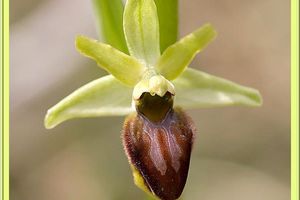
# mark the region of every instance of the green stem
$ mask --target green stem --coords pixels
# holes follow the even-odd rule
[[[93,6],[96,16],[98,26],[98,30],[105,41],[106,42],[112,46],[124,52],[124,53],[128,53],[127,45],[126,44],[123,29],[123,13],[124,7],[122,1],[123,0],[92,0],[93,4]]]

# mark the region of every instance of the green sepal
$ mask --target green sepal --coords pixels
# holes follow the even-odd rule
[[[125,36],[128,48],[131,55],[149,65],[154,65],[160,55],[159,38],[159,23],[158,19],[156,6],[153,0],[128,0],[125,6],[124,15],[124,21],[123,23]]]
[[[188,109],[197,108],[213,107],[226,106],[236,105],[249,106],[260,106],[262,103],[262,98],[260,94],[257,90],[237,84],[228,80],[211,75],[194,69],[188,68],[177,79],[173,81],[176,91],[174,103],[184,108],[190,108]]]
[[[101,43],[97,41],[84,36],[78,36],[76,39],[76,47],[79,52],[84,55],[96,61],[99,66],[104,69],[110,73],[116,78],[125,84],[130,86],[134,86],[142,77],[143,73],[147,68],[136,59],[116,49],[109,45]]]
[[[204,49],[216,36],[216,32],[210,24],[207,24],[190,34],[186,36],[174,44],[167,48],[159,59],[155,66],[158,72],[168,79],[173,80],[180,75],[191,62],[197,53]]]
[[[100,35],[104,40],[107,43],[125,53],[129,53],[126,45],[125,38],[123,30],[123,14],[124,6],[122,2],[122,0],[93,0],[93,3],[97,21],[98,29]]]
[[[135,111],[135,110],[131,105],[132,100],[131,96],[132,92],[132,88],[126,86],[121,83],[117,80],[111,75],[107,75],[91,82],[83,86],[75,91],[48,110],[44,122],[47,129],[53,128],[57,125],[64,121],[74,118],[96,117],[103,116],[123,116]]]

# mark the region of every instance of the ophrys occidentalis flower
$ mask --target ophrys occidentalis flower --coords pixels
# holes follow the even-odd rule
[[[210,24],[205,25],[166,48],[160,47],[160,30],[156,4],[153,0],[128,0],[125,5],[123,26],[129,55],[108,44],[102,43],[84,36],[78,36],[76,40],[76,47],[82,54],[95,60],[99,66],[111,74],[93,81],[77,90],[49,110],[45,119],[45,126],[50,129],[69,118],[129,115],[126,119],[123,128],[123,143],[134,174],[136,184],[146,192],[158,198],[166,200],[177,199],[181,194],[187,178],[192,146],[195,134],[195,130],[192,120],[182,109],[234,105],[257,106],[261,104],[261,98],[257,90],[251,89],[188,67],[195,56],[215,38],[216,32]]]

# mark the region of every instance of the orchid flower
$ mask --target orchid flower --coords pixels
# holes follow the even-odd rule
[[[102,24],[105,30],[112,28],[112,35],[106,34],[109,45],[85,36],[77,36],[76,41],[76,49],[83,55],[92,59],[109,74],[85,85],[75,91],[48,110],[45,120],[45,127],[50,129],[67,120],[75,118],[128,115],[124,124],[122,134],[124,148],[133,172],[134,180],[137,186],[153,197],[164,200],[174,200],[179,198],[184,188],[188,173],[191,152],[196,131],[191,118],[181,109],[190,109],[236,105],[249,106],[259,106],[263,103],[258,91],[189,67],[192,60],[200,52],[216,37],[216,32],[212,25],[206,24],[177,41],[177,20],[168,22],[167,18],[176,19],[177,1],[163,0],[127,0],[123,11],[122,2],[118,0],[95,0],[96,4],[100,4],[102,9],[107,7],[106,14],[111,15],[109,6],[115,5],[119,13],[123,12],[123,32],[119,25]],[[166,13],[170,15],[166,18]],[[118,24],[122,24],[117,20]]]

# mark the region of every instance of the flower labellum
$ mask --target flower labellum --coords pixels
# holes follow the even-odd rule
[[[164,96],[155,95],[145,92],[141,96],[136,102],[136,108],[137,112],[128,116],[125,121],[123,128],[123,143],[126,153],[133,168],[133,171],[137,171],[142,179],[143,183],[139,185],[142,189],[147,190],[157,197],[163,200],[174,200],[179,198],[185,185],[188,173],[190,158],[195,130],[194,126],[190,118],[179,108],[173,109],[173,94],[166,92]]]

